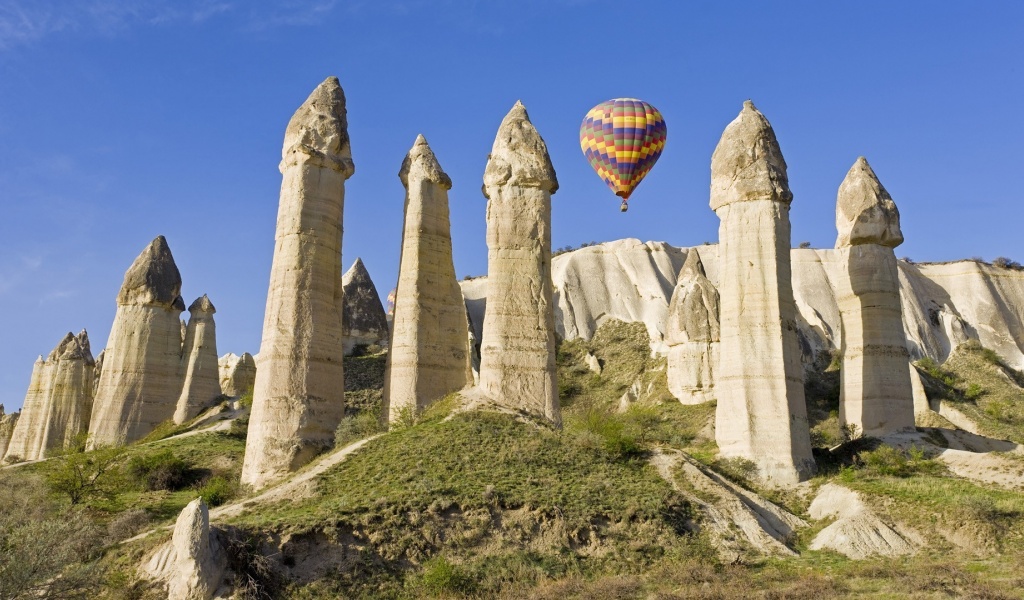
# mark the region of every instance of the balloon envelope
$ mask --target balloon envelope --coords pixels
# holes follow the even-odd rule
[[[580,142],[582,150],[592,167],[617,196],[623,197],[623,205],[660,157],[666,141],[667,128],[661,113],[647,102],[630,98],[620,98],[601,103],[590,110],[584,119],[580,131]]]

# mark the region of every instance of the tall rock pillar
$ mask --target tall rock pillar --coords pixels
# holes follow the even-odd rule
[[[181,278],[165,238],[159,235],[137,258],[125,275],[124,282],[117,298],[117,311],[103,356],[103,367],[98,381],[89,429],[91,447],[102,445],[131,443],[147,435],[159,424],[172,418],[182,386],[180,366],[182,341],[179,316],[185,307],[180,295]]]
[[[179,397],[173,419],[176,424],[182,424],[197,416],[202,410],[210,406],[221,393],[214,317],[216,310],[208,296],[204,295],[193,302],[189,309],[190,317],[187,325],[182,352],[183,387]]]
[[[715,372],[717,368],[720,336],[719,293],[707,278],[697,250],[689,249],[670,302],[666,329],[665,342],[669,347],[667,361],[667,381],[670,392],[683,404],[699,404],[714,399],[713,393]]]
[[[398,175],[406,189],[400,269],[385,380],[384,397],[385,409],[390,422],[399,419],[403,411],[417,412],[449,393],[459,390],[472,381],[465,302],[457,281],[453,261],[448,199],[451,180],[443,171],[424,137],[419,135],[404,161]]]
[[[721,220],[719,236],[721,334],[719,367],[716,379],[717,398],[716,438],[722,456],[749,459],[758,466],[760,478],[778,484],[794,484],[815,473],[803,387],[803,376],[796,327],[796,311],[791,283],[789,206],[793,196],[788,187],[787,168],[774,133],[767,119],[747,100],[738,117],[727,126],[712,157],[711,205]]]
[[[861,157],[855,163],[840,186],[837,198],[836,221],[838,232],[836,244],[845,277],[837,279],[837,301],[842,317],[842,357],[840,407],[840,423],[854,426],[863,435],[879,436],[914,427],[914,395],[908,366],[909,358],[903,325],[898,271],[894,248],[903,242],[897,207],[865,159]]]
[[[560,410],[556,386],[553,287],[551,276],[551,196],[558,188],[556,176],[543,140],[530,121],[523,103],[517,102],[500,124],[485,170],[483,192],[488,199],[487,212],[488,275],[487,300],[481,343],[480,387],[497,403],[543,416],[560,424]]]
[[[343,292],[341,261],[344,183],[353,173],[344,94],[336,77],[330,77],[318,86],[291,119],[286,129],[280,169],[283,175],[268,299],[241,481],[259,489],[293,471],[333,444],[334,432],[344,413],[344,394],[342,324]]]

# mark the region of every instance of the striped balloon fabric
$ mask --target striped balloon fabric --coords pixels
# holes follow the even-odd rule
[[[637,99],[621,98],[604,102],[591,109],[583,120],[580,131],[581,148],[592,167],[612,190],[623,199],[622,210],[626,210],[626,202],[636,187],[649,172],[660,156],[665,145],[667,130],[665,122],[660,112],[648,103]]]

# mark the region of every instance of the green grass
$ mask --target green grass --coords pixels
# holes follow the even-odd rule
[[[937,397],[950,402],[978,425],[979,432],[990,437],[1024,443],[1024,375],[1010,368],[992,351],[972,342],[961,346],[940,368],[926,363],[926,369],[931,378],[926,383],[930,398]]]

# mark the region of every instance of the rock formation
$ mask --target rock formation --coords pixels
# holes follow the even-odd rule
[[[901,532],[883,521],[862,501],[858,493],[833,483],[828,483],[820,488],[808,511],[813,519],[835,518],[836,520],[818,533],[808,546],[813,550],[833,550],[855,560],[878,555],[887,557],[910,554],[916,551],[918,545],[916,532],[908,530]]]
[[[334,432],[344,413],[344,391],[342,331],[343,288],[341,277],[342,224],[345,182],[354,172],[348,133],[344,93],[336,77],[330,77],[318,86],[291,119],[286,129],[280,168],[283,177],[270,282],[256,382],[241,481],[260,488],[301,466],[333,444]]]
[[[239,397],[249,392],[254,386],[257,370],[253,356],[248,353],[244,353],[240,356],[230,353],[218,359],[221,392],[225,395],[231,397]]]
[[[667,381],[670,392],[684,404],[698,404],[714,399],[714,373],[717,365],[720,334],[719,307],[719,293],[707,278],[697,249],[689,250],[669,306],[665,340],[668,346],[667,369]]]
[[[559,188],[545,143],[530,121],[523,103],[517,102],[500,124],[485,171],[483,191],[487,199],[487,231],[488,259],[487,302],[481,344],[480,388],[497,403],[543,416],[556,423],[561,423],[556,384],[554,308],[551,272],[551,195]]]
[[[7,451],[11,437],[16,426],[21,413],[4,414],[3,405],[0,403],[0,459],[3,459]]]
[[[711,205],[721,220],[719,236],[721,336],[717,389],[716,437],[722,457],[736,457],[754,461],[763,479],[779,484],[792,484],[810,477],[815,471],[811,450],[796,325],[796,311],[791,284],[789,206],[793,196],[788,187],[786,165],[769,122],[748,100],[737,118],[727,126],[712,158]]]
[[[87,431],[93,402],[93,375],[94,363],[87,334],[84,330],[76,336],[69,332],[46,358],[39,357],[34,366],[29,388],[22,408],[21,417],[11,433],[5,455],[25,460],[38,460],[44,458],[49,450],[62,449],[71,444],[77,436]]]
[[[227,565],[227,557],[216,531],[211,531],[207,506],[201,498],[196,498],[183,509],[175,524],[171,541],[161,546],[142,568],[144,574],[165,584],[169,600],[207,600],[213,598],[221,584]]]
[[[913,388],[908,368],[909,356],[903,327],[899,277],[894,248],[903,242],[897,207],[866,161],[862,156],[849,171],[839,189],[837,200],[836,224],[839,231],[836,246],[845,276],[837,279],[836,297],[842,316],[842,353],[840,423],[854,427],[862,434],[878,437],[914,426]]]
[[[420,134],[404,160],[399,175],[406,190],[401,259],[393,322],[393,331],[385,375],[384,404],[390,421],[396,421],[404,410],[417,412],[448,393],[459,390],[473,381],[470,363],[469,336],[465,304],[456,276],[453,262],[448,199],[451,180],[443,171],[425,139]]]
[[[366,346],[372,345],[387,346],[389,334],[387,317],[374,284],[361,259],[357,259],[342,278],[344,294],[343,325],[343,347],[345,355],[351,354],[354,348],[359,345]]]
[[[117,310],[104,354],[103,367],[97,387],[89,429],[91,447],[112,444],[124,444],[140,439],[154,430],[157,425],[173,417],[182,386],[180,366],[182,344],[179,317],[185,306],[180,296],[181,278],[165,238],[159,235],[136,259],[127,272],[117,299]]]
[[[182,424],[197,416],[203,409],[209,407],[221,394],[214,315],[217,310],[207,296],[204,295],[194,301],[189,308],[190,316],[184,340],[181,362],[183,374],[183,385],[173,418],[176,424]]]

